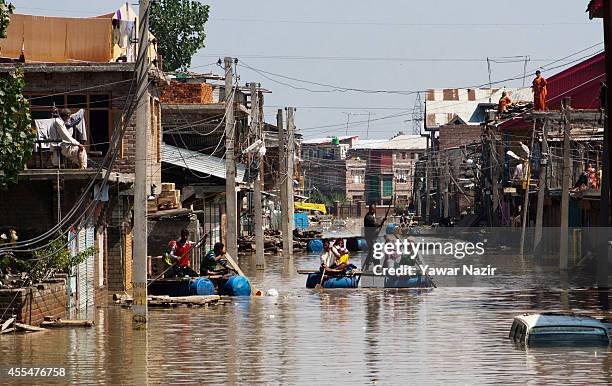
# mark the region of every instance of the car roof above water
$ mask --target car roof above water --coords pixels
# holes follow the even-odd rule
[[[520,320],[530,329],[537,327],[558,326],[576,326],[600,328],[606,329],[607,326],[600,321],[592,317],[586,316],[581,316],[569,314],[559,314],[536,313],[532,314],[524,314],[516,316],[514,320]]]

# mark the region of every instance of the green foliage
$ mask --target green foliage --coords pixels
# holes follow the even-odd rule
[[[5,189],[11,184],[16,183],[18,174],[25,168],[26,161],[31,157],[36,137],[36,131],[31,128],[31,120],[29,110],[29,103],[22,94],[25,84],[23,75],[20,71],[16,71],[3,78],[0,78],[0,188]]]
[[[41,282],[49,278],[56,273],[68,273],[70,268],[75,266],[84,261],[86,257],[91,256],[94,252],[94,248],[92,247],[80,252],[75,256],[71,256],[67,243],[68,239],[65,233],[59,233],[55,236],[55,240],[51,240],[46,248],[40,250],[35,252],[32,259],[17,258],[13,253],[6,254],[0,257],[0,272],[27,273],[27,280],[20,285],[25,286]]]
[[[204,47],[205,34],[204,28],[209,16],[209,6],[193,0],[159,0],[151,5],[150,28],[157,41],[158,51],[163,57],[164,71],[186,70],[191,64],[192,56],[200,49]]]
[[[14,11],[14,7],[12,3],[7,4],[5,0],[0,0],[0,38],[6,38],[6,33],[8,26],[10,22],[10,16]]]
[[[84,261],[87,256],[91,256],[94,252],[94,248],[92,247],[80,252],[73,258],[67,245],[68,238],[66,234],[58,233],[54,240],[50,241],[49,245],[45,248],[35,252],[34,255],[35,260],[32,263],[29,271],[32,283],[40,282],[50,277],[55,273],[67,273],[71,267],[73,267]]]

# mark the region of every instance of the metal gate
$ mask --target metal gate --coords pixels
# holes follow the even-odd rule
[[[83,310],[94,307],[94,283],[95,282],[94,271],[95,258],[93,253],[90,253],[77,267],[77,307],[79,310]],[[89,225],[88,226],[81,228],[78,233],[78,243],[77,252],[82,252],[94,246],[94,234],[95,230],[93,226]]]

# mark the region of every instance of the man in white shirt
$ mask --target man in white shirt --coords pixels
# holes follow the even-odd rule
[[[60,145],[62,154],[73,162],[79,165],[80,169],[87,169],[87,154],[83,145],[78,142],[75,138],[71,136],[66,127],[65,123],[70,119],[71,113],[69,109],[62,109],[60,112],[60,118],[55,118],[53,122],[53,128],[56,138],[62,141]]]

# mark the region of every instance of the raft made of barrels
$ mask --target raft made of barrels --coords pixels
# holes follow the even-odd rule
[[[209,278],[203,277],[197,277],[193,278],[184,278],[160,279],[150,282],[148,286],[148,293],[152,295],[166,295],[171,297],[192,296],[200,296],[215,295],[216,293],[214,284]]]
[[[323,288],[331,289],[336,288],[358,288],[360,276],[358,275],[353,275],[351,276],[347,276],[329,277],[324,280],[322,284]],[[321,283],[321,273],[312,273],[308,275],[306,286],[308,288],[314,288]]]

